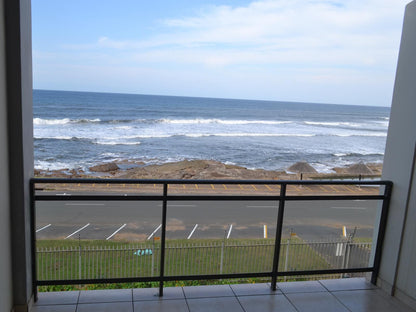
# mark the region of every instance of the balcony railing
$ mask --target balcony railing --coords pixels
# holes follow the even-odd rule
[[[30,185],[31,195],[32,247],[34,287],[48,285],[146,282],[159,282],[159,296],[163,295],[164,282],[171,281],[227,279],[238,278],[271,278],[271,287],[275,291],[278,278],[310,275],[337,274],[341,275],[366,272],[372,272],[371,282],[375,283],[379,271],[381,251],[392,187],[391,181],[307,181],[171,180],[71,179],[33,178]],[[111,249],[90,247],[86,248],[56,249],[36,248],[36,216],[37,204],[41,202],[63,202],[81,203],[98,202],[160,202],[160,239],[155,247],[155,240],[148,240],[144,245],[126,246],[123,250],[115,249],[122,258],[119,264],[111,264],[110,260],[103,260],[103,255]],[[242,244],[238,242],[230,243],[226,242],[226,237],[209,245],[174,245],[166,239],[168,213],[172,202],[191,202],[199,202],[260,202],[267,201],[272,204],[269,208],[275,212],[274,237]],[[288,203],[342,201],[379,201],[377,222],[374,226],[377,231],[371,252],[370,245],[362,242],[354,243],[348,239],[331,243],[312,244],[311,242],[282,240],[282,234],[285,217],[285,211],[290,214],[291,207],[286,207]],[[298,265],[292,270],[289,263],[300,259],[295,254],[295,247],[297,252],[301,251],[305,253],[304,258],[309,258],[316,254],[321,255],[326,264],[322,266]],[[60,266],[67,268],[57,275],[46,271],[48,266],[57,267],[57,258]],[[360,255],[360,261],[349,261],[353,252]],[[207,263],[200,263],[198,269],[190,269],[198,266],[192,265],[193,261],[203,262],[202,257]],[[115,274],[116,270],[123,269],[124,264],[125,274]],[[331,250],[331,258],[321,250]],[[239,255],[238,250],[246,256]],[[67,193],[62,190],[73,190]]]

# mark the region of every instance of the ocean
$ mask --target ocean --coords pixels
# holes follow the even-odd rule
[[[115,162],[124,163],[127,168],[133,162],[141,162],[145,164],[158,164],[189,159],[209,159],[254,169],[283,170],[298,161],[307,161],[320,172],[331,172],[331,168],[362,162],[382,163],[383,159],[390,109],[386,107],[358,106],[267,101],[167,96],[35,90],[33,94],[35,168],[48,170],[81,168],[85,170],[98,163]]]

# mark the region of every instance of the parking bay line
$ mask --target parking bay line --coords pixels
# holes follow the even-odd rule
[[[192,204],[168,204],[169,207],[196,207],[196,205]],[[162,204],[159,204],[158,207],[162,207]]]
[[[102,203],[65,203],[65,205],[70,206],[103,206],[106,204]]]
[[[70,238],[70,237],[84,229],[90,225],[90,223],[88,223],[82,227],[66,237],[65,238],[65,239]]]
[[[194,228],[193,229],[187,238],[188,239],[190,239],[193,234],[198,226],[198,224],[195,224]]]
[[[157,231],[161,228],[162,224],[160,224],[149,236],[147,239],[148,240],[150,240]]]
[[[49,224],[37,230],[36,229],[36,233],[37,233],[51,226],[51,224]]]
[[[229,228],[229,230],[226,238],[229,239],[232,229],[233,225],[231,224]]]
[[[362,207],[331,207],[331,209],[344,209],[359,210],[365,210],[368,208]]]
[[[126,224],[123,224],[123,225],[108,237],[107,236],[106,240],[112,239],[111,238],[126,226]]]

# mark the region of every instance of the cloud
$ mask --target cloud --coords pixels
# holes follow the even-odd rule
[[[127,40],[120,40],[103,35],[94,42],[85,45],[69,44],[62,47],[61,56],[62,60],[73,61],[71,55],[78,50],[77,60],[80,64],[84,61],[97,65],[101,62],[122,68],[153,68],[155,73],[162,75],[163,69],[170,72],[169,76],[189,75],[179,80],[192,83],[198,75],[210,77],[222,74],[222,83],[227,84],[229,90],[238,89],[233,84],[242,83],[240,77],[252,81],[253,85],[263,85],[262,94],[273,94],[278,86],[265,83],[265,76],[273,81],[284,81],[287,77],[300,89],[307,90],[306,83],[324,90],[338,82],[340,88],[348,88],[359,81],[362,85],[363,92],[376,92],[371,80],[382,82],[383,88],[392,81],[397,57],[404,7],[407,0],[265,0],[252,2],[245,6],[235,6],[213,5],[202,8],[195,15],[182,18],[173,18],[160,21],[160,32],[145,38],[131,38]],[[217,90],[227,90],[225,86],[217,86]],[[390,99],[389,94],[385,92],[384,97]],[[211,96],[227,96],[226,94],[216,95]],[[367,91],[366,84],[370,86]]]
[[[214,6],[207,7],[196,16],[179,19],[169,19],[162,21],[164,32],[146,40],[127,40],[122,41],[104,36],[100,37],[95,44],[77,47],[83,49],[128,51],[137,61],[141,57],[147,61],[163,62],[172,61],[172,54],[180,62],[188,61],[193,64],[197,61],[202,65],[226,66],[254,62],[276,64],[282,63],[305,64],[323,63],[341,66],[354,64],[358,66],[386,66],[396,56],[400,33],[401,18],[404,6],[398,5],[399,0],[363,1],[350,0],[341,2],[333,1],[270,0],[253,2],[246,7]],[[193,56],[188,54],[199,54]]]

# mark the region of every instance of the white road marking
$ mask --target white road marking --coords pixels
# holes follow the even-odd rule
[[[193,234],[198,226],[198,224],[195,224],[194,228],[193,229],[187,238],[188,239],[190,239]]]
[[[55,195],[61,196],[62,195],[70,196],[72,194],[65,193],[65,192],[61,194],[56,193]]]
[[[65,205],[70,206],[103,206],[106,204],[102,203],[65,203]]]
[[[331,207],[331,209],[343,209],[358,210],[365,210],[368,208],[362,207]]]
[[[65,239],[70,238],[70,237],[84,229],[90,225],[90,223],[87,224],[81,228],[77,230],[71,234],[66,237],[65,238]]]
[[[157,231],[161,228],[162,224],[160,224],[149,236],[147,239],[148,240],[150,240]]]
[[[196,205],[190,204],[168,204],[169,207],[196,207]],[[159,204],[158,207],[162,207],[162,204]]]
[[[245,206],[248,208],[277,208],[277,206]]]
[[[126,224],[123,224],[123,225],[108,237],[107,236],[106,240],[112,239],[111,238],[126,226]]]
[[[36,233],[37,233],[51,226],[51,224],[49,224],[37,230],[36,229]]]
[[[264,238],[266,238],[264,239],[268,238],[267,227],[267,225],[263,225]]]
[[[231,224],[227,235],[227,239],[229,239],[232,229],[233,225]]]

